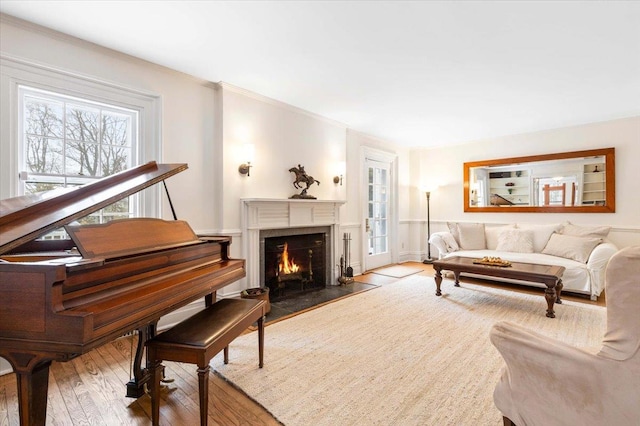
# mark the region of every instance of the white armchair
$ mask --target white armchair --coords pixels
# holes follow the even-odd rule
[[[511,323],[502,322],[495,324],[490,333],[491,341],[505,359],[506,366],[494,392],[494,403],[504,416],[504,425],[531,426],[577,425],[640,425],[640,246],[623,249],[610,258],[606,271],[605,290],[607,305],[607,327],[601,350],[595,354],[568,345]]]

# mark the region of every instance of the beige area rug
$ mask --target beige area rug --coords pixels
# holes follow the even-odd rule
[[[240,388],[287,426],[305,425],[502,425],[501,416],[493,404],[492,394],[503,366],[502,358],[489,341],[489,330],[496,321],[505,320],[523,324],[546,335],[595,352],[599,348],[606,322],[606,308],[569,301],[556,306],[556,319],[545,317],[546,303],[542,294],[532,295],[466,283],[457,289],[450,280],[443,281],[443,297],[436,297],[434,278],[416,275],[336,302],[269,326],[265,330],[265,363],[263,369],[257,369],[257,336],[255,332],[241,336],[230,345],[230,364],[224,365],[220,354],[210,364],[224,377]]]
[[[373,271],[372,272],[378,275],[391,276],[389,277],[401,278],[418,273],[424,270],[420,268],[404,266],[400,265],[395,265],[397,266],[393,266]]]

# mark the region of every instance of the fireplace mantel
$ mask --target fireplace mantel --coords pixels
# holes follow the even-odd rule
[[[246,271],[249,288],[259,286],[260,280],[260,230],[306,227],[330,227],[331,239],[331,271],[332,283],[337,283],[337,270],[335,266],[338,262],[339,240],[337,234],[340,223],[340,207],[347,201],[339,200],[276,199],[247,198],[241,199],[242,209],[243,256],[246,260]]]

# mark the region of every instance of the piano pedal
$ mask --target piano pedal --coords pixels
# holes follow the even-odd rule
[[[147,383],[143,384],[144,394],[151,396],[151,392]],[[169,387],[161,384],[160,387],[160,392],[166,391],[170,388]],[[171,382],[173,382],[173,379],[171,379]]]
[[[172,378],[168,378],[165,376],[165,372],[166,372],[165,368],[163,368],[162,373],[161,383],[173,383],[175,380]]]

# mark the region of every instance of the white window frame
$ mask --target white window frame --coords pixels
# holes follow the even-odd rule
[[[139,119],[138,144],[136,151],[137,165],[153,160],[159,161],[161,157],[161,97],[156,94],[126,87],[116,84],[2,55],[0,61],[0,125],[0,199],[10,198],[19,195],[19,161],[21,154],[21,138],[20,85],[62,95],[115,106],[137,111]],[[139,215],[146,217],[161,217],[160,186],[157,185],[140,193]]]

